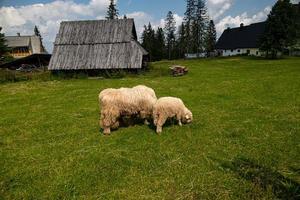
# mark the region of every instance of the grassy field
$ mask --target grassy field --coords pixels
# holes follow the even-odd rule
[[[104,79],[96,80],[80,79],[45,81],[32,81],[0,84],[0,199],[223,199],[300,199],[300,58],[291,58],[279,60],[259,60],[248,58],[229,58],[224,59],[159,62],[153,64],[150,72],[140,76],[134,75],[120,79]],[[157,96],[176,96],[181,98],[194,114],[194,123],[182,126],[170,125],[165,127],[161,136],[157,136],[153,127],[140,124],[132,127],[121,128],[108,137],[102,135],[98,125],[99,116],[98,97],[100,90],[109,87],[133,86],[139,84],[144,84],[155,89]],[[189,75],[176,78],[169,76],[168,67],[172,64],[181,64],[190,68]]]

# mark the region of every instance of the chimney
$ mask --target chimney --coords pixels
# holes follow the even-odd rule
[[[19,32],[18,31],[17,36],[21,37],[19,36],[21,36]]]

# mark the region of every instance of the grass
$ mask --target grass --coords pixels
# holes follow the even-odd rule
[[[131,75],[127,78],[94,80],[80,79],[45,81],[32,81],[0,84],[0,199],[300,199],[300,58],[291,58],[279,60],[265,60],[235,57],[237,58],[218,59],[165,61],[153,63],[151,71],[143,75]],[[99,112],[97,96],[100,90],[109,87],[133,86],[138,84],[145,84],[155,89],[157,96],[176,96],[182,98],[193,113],[195,118],[192,124],[181,127],[174,125],[164,127],[162,136],[157,136],[153,128],[140,124],[126,128],[121,128],[108,137],[102,135],[98,127]],[[188,75],[176,78],[169,76],[168,67],[175,63],[187,66],[190,70]]]

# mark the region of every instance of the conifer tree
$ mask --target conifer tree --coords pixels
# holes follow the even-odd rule
[[[171,59],[172,57],[172,53],[174,45],[175,39],[176,23],[172,12],[170,11],[169,11],[166,17],[165,21],[165,25],[164,29],[166,36],[166,42],[168,55],[168,59]]]
[[[10,50],[10,48],[6,45],[5,40],[5,36],[2,32],[1,34],[2,27],[0,27],[0,64],[9,60],[12,60],[12,58],[8,53]]]
[[[261,43],[260,50],[265,51],[266,53],[266,57],[276,58],[278,52],[282,52],[286,48],[291,45],[295,43],[296,35],[296,27],[295,18],[296,14],[289,0],[284,0],[280,1],[277,1],[273,7],[267,19],[265,33],[261,39]]]
[[[215,50],[216,40],[216,32],[215,25],[213,20],[210,20],[207,32],[206,41],[206,48],[207,56],[211,56],[209,54]]]
[[[110,4],[108,8],[106,19],[118,19],[118,14],[119,14],[117,9],[116,7],[116,3],[115,5],[114,0],[110,0]]]
[[[208,25],[207,18],[207,11],[205,3],[205,0],[197,0],[195,7],[195,11],[194,22],[192,28],[194,49],[194,53],[200,53],[204,52],[205,48],[205,36],[207,28],[207,23]]]
[[[40,36],[41,37],[40,31],[39,30],[37,26],[35,25],[34,29],[34,33],[36,36]]]
[[[183,23],[179,26],[178,31],[177,47],[178,53],[178,58],[183,58],[186,51],[186,27],[184,23],[182,22]]]
[[[163,59],[164,57],[165,59],[165,39],[164,32],[162,28],[158,27],[157,32],[156,30],[155,37],[154,48],[155,56],[154,54],[155,60],[157,60],[158,61]]]

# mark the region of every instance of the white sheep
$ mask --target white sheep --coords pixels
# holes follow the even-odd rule
[[[162,127],[168,118],[171,118],[176,117],[177,120],[179,125],[182,126],[182,123],[191,123],[193,119],[192,112],[188,109],[186,107],[181,99],[173,97],[163,97],[158,99],[153,108],[153,117],[154,125],[156,126],[156,130],[157,134],[162,132]]]
[[[103,130],[104,134],[109,134],[111,130],[118,128],[120,123],[119,120],[122,116],[138,116],[142,119],[144,119],[145,124],[149,124],[148,123],[147,119],[151,117],[153,110],[153,106],[157,99],[154,90],[148,87],[141,85],[131,88],[123,88],[115,89],[111,88],[103,90],[99,95],[99,101],[101,110],[100,125]]]

